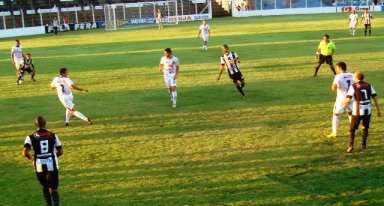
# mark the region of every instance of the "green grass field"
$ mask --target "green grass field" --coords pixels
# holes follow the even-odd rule
[[[312,78],[315,62],[314,53],[322,35],[327,32],[338,47],[334,60],[347,62],[349,71],[364,71],[367,81],[373,84],[383,104],[384,14],[374,12],[373,37],[364,38],[361,24],[356,38],[349,38],[347,20],[349,14],[306,15],[242,18],[221,18],[210,21],[212,35],[208,52],[201,51],[201,40],[196,39],[199,22],[184,23],[158,31],[155,27],[111,32],[102,30],[62,33],[57,36],[45,35],[21,38],[24,51],[32,53],[37,70],[37,82],[31,82],[28,77],[21,86],[15,85],[15,70],[9,57],[10,49],[14,44],[14,39],[0,39],[0,205],[44,205],[42,193],[31,164],[21,155],[25,136],[34,132],[33,120],[37,115],[44,115],[48,121],[47,128],[58,134],[65,152],[60,159],[60,191],[62,205],[329,205],[384,205],[384,162],[383,119],[378,118],[374,108],[367,151],[360,150],[360,132],[357,133],[355,153],[346,154],[348,125],[346,116],[340,118],[340,138],[330,139],[325,137],[331,130],[332,111],[335,95],[330,88],[334,76],[326,65],[320,69],[319,78]],[[57,75],[60,67],[69,67],[71,79],[79,86],[89,88],[89,93],[74,92],[76,108],[93,119],[95,124],[91,126],[73,116],[70,127],[64,127],[65,111],[55,93],[49,90],[50,81]],[[240,66],[247,82],[245,89],[249,99],[243,100],[226,75],[217,83],[216,78],[220,62],[221,46],[226,42],[232,49],[238,53],[242,61]],[[165,47],[171,47],[182,65],[178,81],[178,107],[172,110],[162,76],[156,68]]]

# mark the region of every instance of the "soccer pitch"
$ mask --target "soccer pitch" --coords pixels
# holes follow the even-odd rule
[[[384,14],[374,12],[373,37],[364,37],[361,23],[356,38],[349,37],[348,14],[344,14],[306,15],[244,18],[220,18],[209,21],[212,33],[208,53],[201,50],[202,40],[196,38],[200,22],[183,23],[158,31],[156,27],[108,32],[102,30],[73,32],[20,38],[25,53],[31,53],[37,70],[36,82],[32,82],[27,75],[25,83],[16,86],[15,68],[11,64],[10,49],[14,44],[14,39],[1,39],[0,48],[0,205],[44,205],[42,193],[31,164],[21,155],[25,137],[35,131],[33,122],[37,115],[44,115],[48,121],[47,128],[59,135],[65,153],[60,159],[60,197],[63,205],[384,205],[384,163],[383,118],[378,118],[374,108],[367,150],[360,150],[361,133],[357,131],[354,154],[346,154],[348,125],[346,116],[340,116],[339,138],[329,140],[325,135],[331,132],[332,110],[336,94],[331,91],[333,76],[327,64],[320,67],[319,78],[314,78],[315,52],[322,35],[328,33],[337,46],[334,61],[346,61],[349,71],[364,71],[367,81],[376,88],[382,107],[384,103],[383,61],[384,57]],[[73,116],[69,127],[64,127],[65,111],[55,92],[49,91],[49,85],[61,67],[69,68],[69,76],[77,86],[88,88],[90,93],[74,92],[74,102],[77,109],[92,118],[94,125],[89,125]],[[222,44],[229,44],[231,51],[236,51],[242,61],[239,66],[246,80],[245,91],[249,99],[244,101],[225,73],[220,81],[215,81],[219,70]],[[165,47],[171,47],[175,56],[180,59],[180,74],[178,78],[178,108],[172,109],[162,75],[158,70],[158,64]]]

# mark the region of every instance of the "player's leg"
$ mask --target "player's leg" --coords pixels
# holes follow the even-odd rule
[[[367,32],[368,26],[369,25],[365,24],[365,28],[364,33],[365,31],[365,36],[367,36]]]
[[[318,61],[318,62],[315,68],[315,72],[313,77],[317,77],[317,74],[319,69],[324,62],[325,61],[324,57],[325,58],[324,56],[320,54]]]
[[[336,73],[333,63],[333,57],[331,56],[327,56],[327,57],[326,61],[328,65],[329,65],[331,70],[332,70],[333,74],[336,75]]]
[[[70,117],[72,116],[71,110],[68,108],[66,110],[66,116],[65,125],[68,126],[69,126]]]
[[[87,117],[80,112],[75,109],[74,107],[73,100],[73,96],[67,96],[60,99],[62,103],[70,112],[70,114],[75,116],[89,123],[89,124],[93,124],[93,123],[90,118]],[[68,113],[66,113],[66,118],[68,117]],[[66,126],[67,124],[69,120],[67,121],[66,122]]]
[[[245,84],[245,80],[243,78],[241,81],[240,79],[240,84],[241,88],[244,88]]]
[[[36,174],[37,178],[41,185],[42,186],[43,196],[44,199],[47,204],[48,205],[52,205],[51,195],[49,190],[49,186],[46,178],[47,174],[46,172],[36,172]]]
[[[233,82],[235,85],[237,89],[245,100],[246,97],[245,94],[241,86],[240,80],[241,82],[241,80],[235,77],[233,77]]]
[[[353,28],[350,26],[349,30],[350,34],[350,36],[353,36]]]
[[[36,71],[35,73],[35,69],[33,69],[32,71],[31,69],[30,76],[31,74],[31,79],[34,81],[36,81],[34,77],[35,77]]]
[[[19,69],[18,67],[17,74],[17,78],[18,76],[16,84],[18,84],[19,85],[22,81],[23,76],[24,72],[24,70],[20,67]]]
[[[166,85],[168,93],[169,93],[171,102],[173,102],[173,98],[171,84],[171,78],[170,80],[169,75],[164,74],[164,81]]]
[[[357,130],[361,120],[360,117],[361,116],[354,116],[353,114],[350,126],[349,137],[349,147],[347,151],[349,153],[353,152],[354,148],[354,144],[355,132]]]
[[[85,121],[92,125],[93,123],[91,119],[84,115],[80,112],[78,111],[74,108],[71,109],[71,114],[72,114],[80,119]]]
[[[369,36],[371,36],[371,24],[368,25],[369,32]]]
[[[58,171],[56,170],[57,171],[48,172],[47,176],[47,180],[50,190],[50,195],[54,205],[56,206],[60,206],[59,205],[60,200],[58,190],[57,190],[59,183]]]
[[[171,80],[171,84],[170,84],[172,91],[173,103],[172,107],[176,107],[177,97],[177,93],[176,88],[177,80],[172,77]]]
[[[364,115],[362,119],[362,149],[366,149],[367,147],[367,142],[368,132],[370,121],[371,115]]]

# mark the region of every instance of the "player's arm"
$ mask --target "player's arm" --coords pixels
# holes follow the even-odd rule
[[[377,108],[378,116],[381,117],[381,111],[380,106],[378,101],[378,97],[376,96],[373,97],[373,98],[376,108]]]
[[[159,67],[159,72],[162,72],[164,68],[164,64],[161,64],[160,62]]]
[[[178,76],[179,72],[179,65],[177,65],[176,68],[176,70],[174,78],[176,80]]]
[[[12,64],[15,64],[14,60],[14,56],[15,54],[12,50],[11,55],[11,60]]]
[[[222,64],[220,68],[219,74],[217,78],[217,81],[219,81],[222,74],[224,70],[224,64]]]
[[[211,36],[210,27],[208,30],[209,38]]]
[[[332,91],[336,91],[338,87],[337,84],[333,83],[331,87]]]
[[[23,156],[27,158],[28,160],[33,161],[35,160],[33,158],[30,154],[30,147],[25,146],[23,150]]]
[[[321,46],[319,46],[316,51],[315,55],[318,60],[321,50]]]
[[[62,146],[57,146],[59,147],[56,147],[57,152],[56,155],[58,157],[62,156],[63,155],[63,151]]]
[[[198,39],[201,33],[201,29],[199,29],[198,35],[197,37]]]
[[[71,88],[72,88],[78,91],[81,91],[88,92],[88,89],[82,88],[79,87],[73,84],[72,83]]]

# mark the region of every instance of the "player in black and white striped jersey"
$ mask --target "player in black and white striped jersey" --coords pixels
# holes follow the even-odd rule
[[[364,12],[364,14],[362,14],[361,22],[365,21],[364,22],[365,28],[365,36],[367,36],[367,30],[369,30],[369,36],[371,36],[371,21],[373,18],[373,16],[369,13],[368,9],[365,9]]]
[[[230,78],[233,82],[244,99],[246,99],[246,96],[243,90],[243,89],[245,85],[245,81],[243,76],[238,67],[238,65],[240,62],[238,55],[234,52],[230,52],[229,50],[229,46],[227,45],[223,45],[222,48],[223,54],[221,57],[221,65],[219,75],[217,79],[219,81],[224,68],[226,68]]]
[[[355,84],[351,85],[348,91],[346,100],[341,104],[343,105],[348,104],[354,97],[353,107],[352,118],[350,126],[349,147],[347,151],[350,154],[354,149],[354,144],[355,132],[358,128],[362,121],[362,149],[366,149],[366,143],[368,135],[368,131],[370,123],[371,114],[372,110],[371,105],[371,99],[372,97],[376,106],[379,118],[381,116],[381,112],[376,92],[372,86],[368,83],[363,81],[364,79],[364,74],[360,72],[356,72],[354,75]]]
[[[23,154],[27,159],[33,162],[34,168],[38,179],[40,183],[43,188],[43,195],[47,205],[52,205],[52,199],[55,206],[59,206],[59,195],[57,190],[59,183],[58,171],[59,167],[58,162],[58,157],[62,155],[63,151],[62,146],[56,134],[53,133],[45,129],[46,125],[46,121],[43,116],[39,116],[35,121],[35,125],[38,130],[33,134],[26,137],[24,145]],[[34,151],[34,155],[33,157],[29,154],[32,147]],[[56,148],[57,154],[55,151]]]

